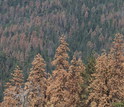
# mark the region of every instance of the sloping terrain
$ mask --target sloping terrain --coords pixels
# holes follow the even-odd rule
[[[47,68],[49,72],[51,68],[50,62],[53,58],[56,48],[58,44],[58,38],[63,34],[67,36],[67,40],[70,45],[70,55],[77,50],[82,52],[84,57],[88,56],[94,51],[100,53],[103,48],[107,49],[113,38],[115,33],[119,32],[124,34],[124,1],[122,0],[77,0],[79,1],[73,0],[10,0],[1,0],[0,3],[0,69],[0,77],[1,87],[3,87],[3,83],[8,80],[10,73],[14,66],[18,64],[22,67],[25,72],[25,78],[27,75],[30,67],[30,63],[35,55],[39,52],[41,53],[48,64]]]

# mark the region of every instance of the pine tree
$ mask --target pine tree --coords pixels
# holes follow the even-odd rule
[[[96,72],[92,75],[94,79],[93,80],[89,87],[91,90],[91,91],[88,97],[88,102],[94,102],[99,107],[112,107],[113,103],[116,102],[122,102],[124,98],[124,67],[123,62],[124,64],[123,46],[123,35],[119,34],[116,34],[113,44],[113,45],[109,54],[104,53],[100,56],[97,58],[96,63]]]
[[[68,71],[69,67],[69,62],[68,61],[69,57],[67,53],[68,50],[69,52],[68,44],[65,40],[65,36],[61,36],[63,37],[60,37],[60,44],[58,48],[56,50],[55,57],[53,61],[52,60],[52,65],[56,67],[56,70],[63,69]]]
[[[44,60],[40,54],[37,54],[34,59],[32,63],[32,66],[31,71],[28,78],[28,82],[25,85],[25,92],[27,92],[27,94],[25,100],[26,100],[24,105],[26,106],[37,107],[44,107],[45,105],[45,99],[46,83],[46,76],[45,69],[46,65]]]
[[[23,77],[22,70],[19,70],[21,69],[17,66],[13,73],[12,74],[12,79],[9,80],[11,81],[7,83],[6,86],[7,87],[4,92],[4,99],[2,103],[2,107],[18,107],[16,106],[21,107],[21,103],[20,96],[21,93],[20,93],[22,89],[23,83]]]
[[[14,78],[10,79],[12,85],[15,86],[16,86],[16,87],[19,91],[20,88],[23,84],[23,77],[24,79],[23,75],[23,71],[21,70],[20,69],[18,65],[14,71],[14,73],[12,73],[12,77]]]
[[[66,98],[67,107],[79,107],[80,104],[81,106],[81,96],[83,89],[82,85],[84,81],[83,82],[82,74],[84,73],[85,67],[83,63],[82,62],[81,58],[78,58],[78,60],[74,54],[72,61],[71,60],[71,64],[69,68],[69,75],[67,80],[68,80],[66,84],[68,88],[69,93],[67,95],[66,93],[67,99]]]
[[[109,63],[107,56],[106,52],[105,54],[104,52],[102,55],[97,58],[96,63],[96,69],[95,73],[92,74],[93,80],[90,85],[89,88],[91,88],[91,91],[88,97],[88,101],[89,103],[90,101],[92,106],[94,102],[94,106],[95,104],[96,103],[98,107],[110,107],[110,105],[108,101],[109,96],[107,95],[108,89],[108,84],[109,86],[108,81],[109,76],[110,76],[108,67]]]
[[[65,40],[65,37],[62,36],[60,39],[60,44],[56,51],[54,60],[52,61],[52,65],[54,65],[56,67],[52,74],[52,78],[50,79],[48,88],[47,89],[47,97],[48,101],[47,105],[49,106],[60,107],[65,107],[66,105],[65,103],[67,99],[66,98],[67,93],[68,95],[68,91],[66,85],[68,74],[69,64],[68,60],[69,56],[68,57],[67,51],[69,51],[68,45]]]
[[[116,103],[124,102],[124,36],[121,34],[116,34],[115,37],[112,48],[111,49],[110,56],[111,54],[111,72],[112,70],[111,75],[111,77],[109,81],[109,84],[111,84],[110,86],[110,90],[109,94],[111,95],[111,102],[113,103],[117,102]]]

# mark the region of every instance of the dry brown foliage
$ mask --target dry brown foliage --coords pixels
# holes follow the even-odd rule
[[[90,102],[94,102],[96,103],[96,107],[112,107],[112,104],[115,102],[120,102],[124,100],[124,67],[123,65],[124,61],[123,57],[124,57],[123,51],[124,47],[123,49],[124,43],[123,45],[124,40],[123,39],[123,35],[119,34],[116,34],[111,50],[108,54],[105,52],[100,56],[97,58],[96,63],[96,72],[92,75],[94,79],[93,80],[89,87],[91,92],[90,93],[87,101]]]
[[[46,84],[47,86],[46,82],[46,78],[45,67],[46,65],[44,60],[40,54],[37,54],[34,59],[32,63],[32,66],[31,71],[28,78],[28,82],[25,85],[25,92],[27,91],[26,101],[27,101],[25,105],[31,107],[44,107],[45,103],[45,98]]]
[[[67,55],[67,51],[69,51],[68,45],[65,40],[65,37],[61,37],[60,40],[60,44],[56,51],[55,57],[53,61],[52,60],[52,64],[56,67],[54,71],[53,72],[52,77],[49,82],[49,84],[47,90],[47,100],[48,98],[47,106],[61,107],[65,107],[66,105],[66,103],[68,91],[66,84],[68,75],[69,63],[67,59],[69,58],[68,53]]]
[[[71,64],[69,68],[69,72],[66,85],[68,88],[68,94],[66,94],[67,100],[66,98],[66,103],[67,107],[79,107],[79,106],[81,103],[81,94],[83,90],[82,85],[84,81],[83,80],[82,75],[85,69],[84,63],[83,65],[81,58],[77,59],[76,58],[74,55],[73,58],[71,62]]]
[[[11,81],[7,83],[6,86],[7,87],[4,92],[4,100],[1,105],[1,107],[18,107],[16,106],[21,107],[21,102],[20,95],[21,93],[20,92],[22,88],[23,82],[23,77],[22,70],[19,70],[21,69],[17,66],[13,73],[12,74],[12,79],[9,80]]]

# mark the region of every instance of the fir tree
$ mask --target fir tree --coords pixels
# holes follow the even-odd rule
[[[67,98],[66,100],[67,106],[68,107],[79,107],[80,104],[81,106],[81,96],[83,89],[82,85],[84,81],[83,80],[82,75],[84,72],[85,68],[84,64],[83,64],[81,59],[79,57],[77,60],[74,54],[72,61],[71,60],[71,64],[69,68],[69,75],[67,80],[68,80],[66,84],[68,88],[68,94],[66,94]]]
[[[88,97],[88,102],[91,102],[91,105],[95,104],[94,105],[98,104],[96,105],[99,107],[110,107],[110,105],[108,101],[109,96],[107,95],[108,89],[108,84],[109,86],[108,82],[109,80],[107,79],[111,77],[108,76],[110,76],[108,67],[109,63],[107,56],[106,52],[105,54],[104,52],[102,55],[97,58],[96,63],[96,72],[92,74],[93,81],[91,83],[89,87],[91,90],[91,91]]]
[[[69,64],[68,60],[69,56],[68,57],[67,51],[69,51],[68,45],[65,40],[65,37],[61,37],[60,40],[60,44],[58,48],[57,47],[56,52],[54,60],[53,59],[52,63],[55,67],[55,69],[52,74],[52,78],[50,79],[48,88],[47,89],[47,97],[48,101],[47,105],[50,106],[59,107],[63,107],[67,106],[66,103],[66,96],[68,93],[68,91],[66,85],[68,74]]]
[[[86,85],[89,85],[91,78],[91,73],[92,75],[95,71],[95,68],[96,60],[94,56],[93,55],[91,56],[87,59],[86,69],[85,76],[86,81],[85,79]]]
[[[19,70],[21,69],[17,66],[13,73],[12,74],[12,79],[9,80],[11,81],[7,83],[6,86],[7,87],[4,92],[4,101],[2,103],[2,107],[18,107],[16,106],[21,107],[21,103],[20,94],[22,93],[20,93],[22,89],[23,83],[23,77],[22,70]]]
[[[68,61],[69,57],[67,51],[69,51],[68,44],[65,40],[65,36],[61,36],[63,37],[60,37],[60,44],[58,48],[56,50],[55,56],[53,62],[52,60],[52,65],[56,67],[56,70],[63,69],[67,71],[68,71],[69,66],[69,62]]]
[[[95,102],[98,107],[112,107],[113,103],[116,102],[122,102],[124,98],[124,69],[123,62],[124,64],[123,47],[123,35],[119,34],[116,34],[113,44],[113,45],[109,54],[104,53],[100,56],[97,58],[96,63],[96,72],[92,75],[94,79],[90,85],[89,87],[91,90],[91,91],[88,97],[88,102]]]
[[[32,63],[32,66],[31,71],[28,78],[28,82],[25,85],[25,93],[27,90],[27,95],[25,99],[26,101],[24,105],[26,106],[37,107],[44,107],[45,105],[45,99],[46,83],[46,76],[45,69],[46,65],[44,60],[40,54],[37,54],[34,59]]]
[[[116,34],[115,37],[112,48],[111,47],[111,51],[109,56],[111,56],[111,68],[110,66],[111,72],[111,78],[109,80],[110,87],[110,91],[109,93],[111,96],[111,102],[113,103],[117,102],[116,103],[124,102],[124,38],[122,34]]]

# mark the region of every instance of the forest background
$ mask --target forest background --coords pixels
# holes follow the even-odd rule
[[[79,0],[78,2],[75,0],[16,0],[1,0],[0,3],[0,69],[0,101],[2,101],[3,95],[4,86],[11,76],[11,72],[12,72],[16,65],[19,65],[24,72],[24,77],[26,82],[31,66],[31,63],[34,57],[37,53],[41,53],[43,57],[47,64],[47,72],[51,73],[53,68],[51,65],[51,61],[52,61],[55,54],[55,51],[59,43],[58,41],[61,35],[65,33],[67,41],[69,43],[70,53],[69,51],[70,61],[72,58],[73,54],[76,50],[80,52],[79,56],[82,56],[83,62],[87,65],[90,61],[94,59],[94,53],[96,56],[101,53],[103,49],[108,50],[110,46],[115,34],[119,32],[124,34],[124,1],[122,0]]]

